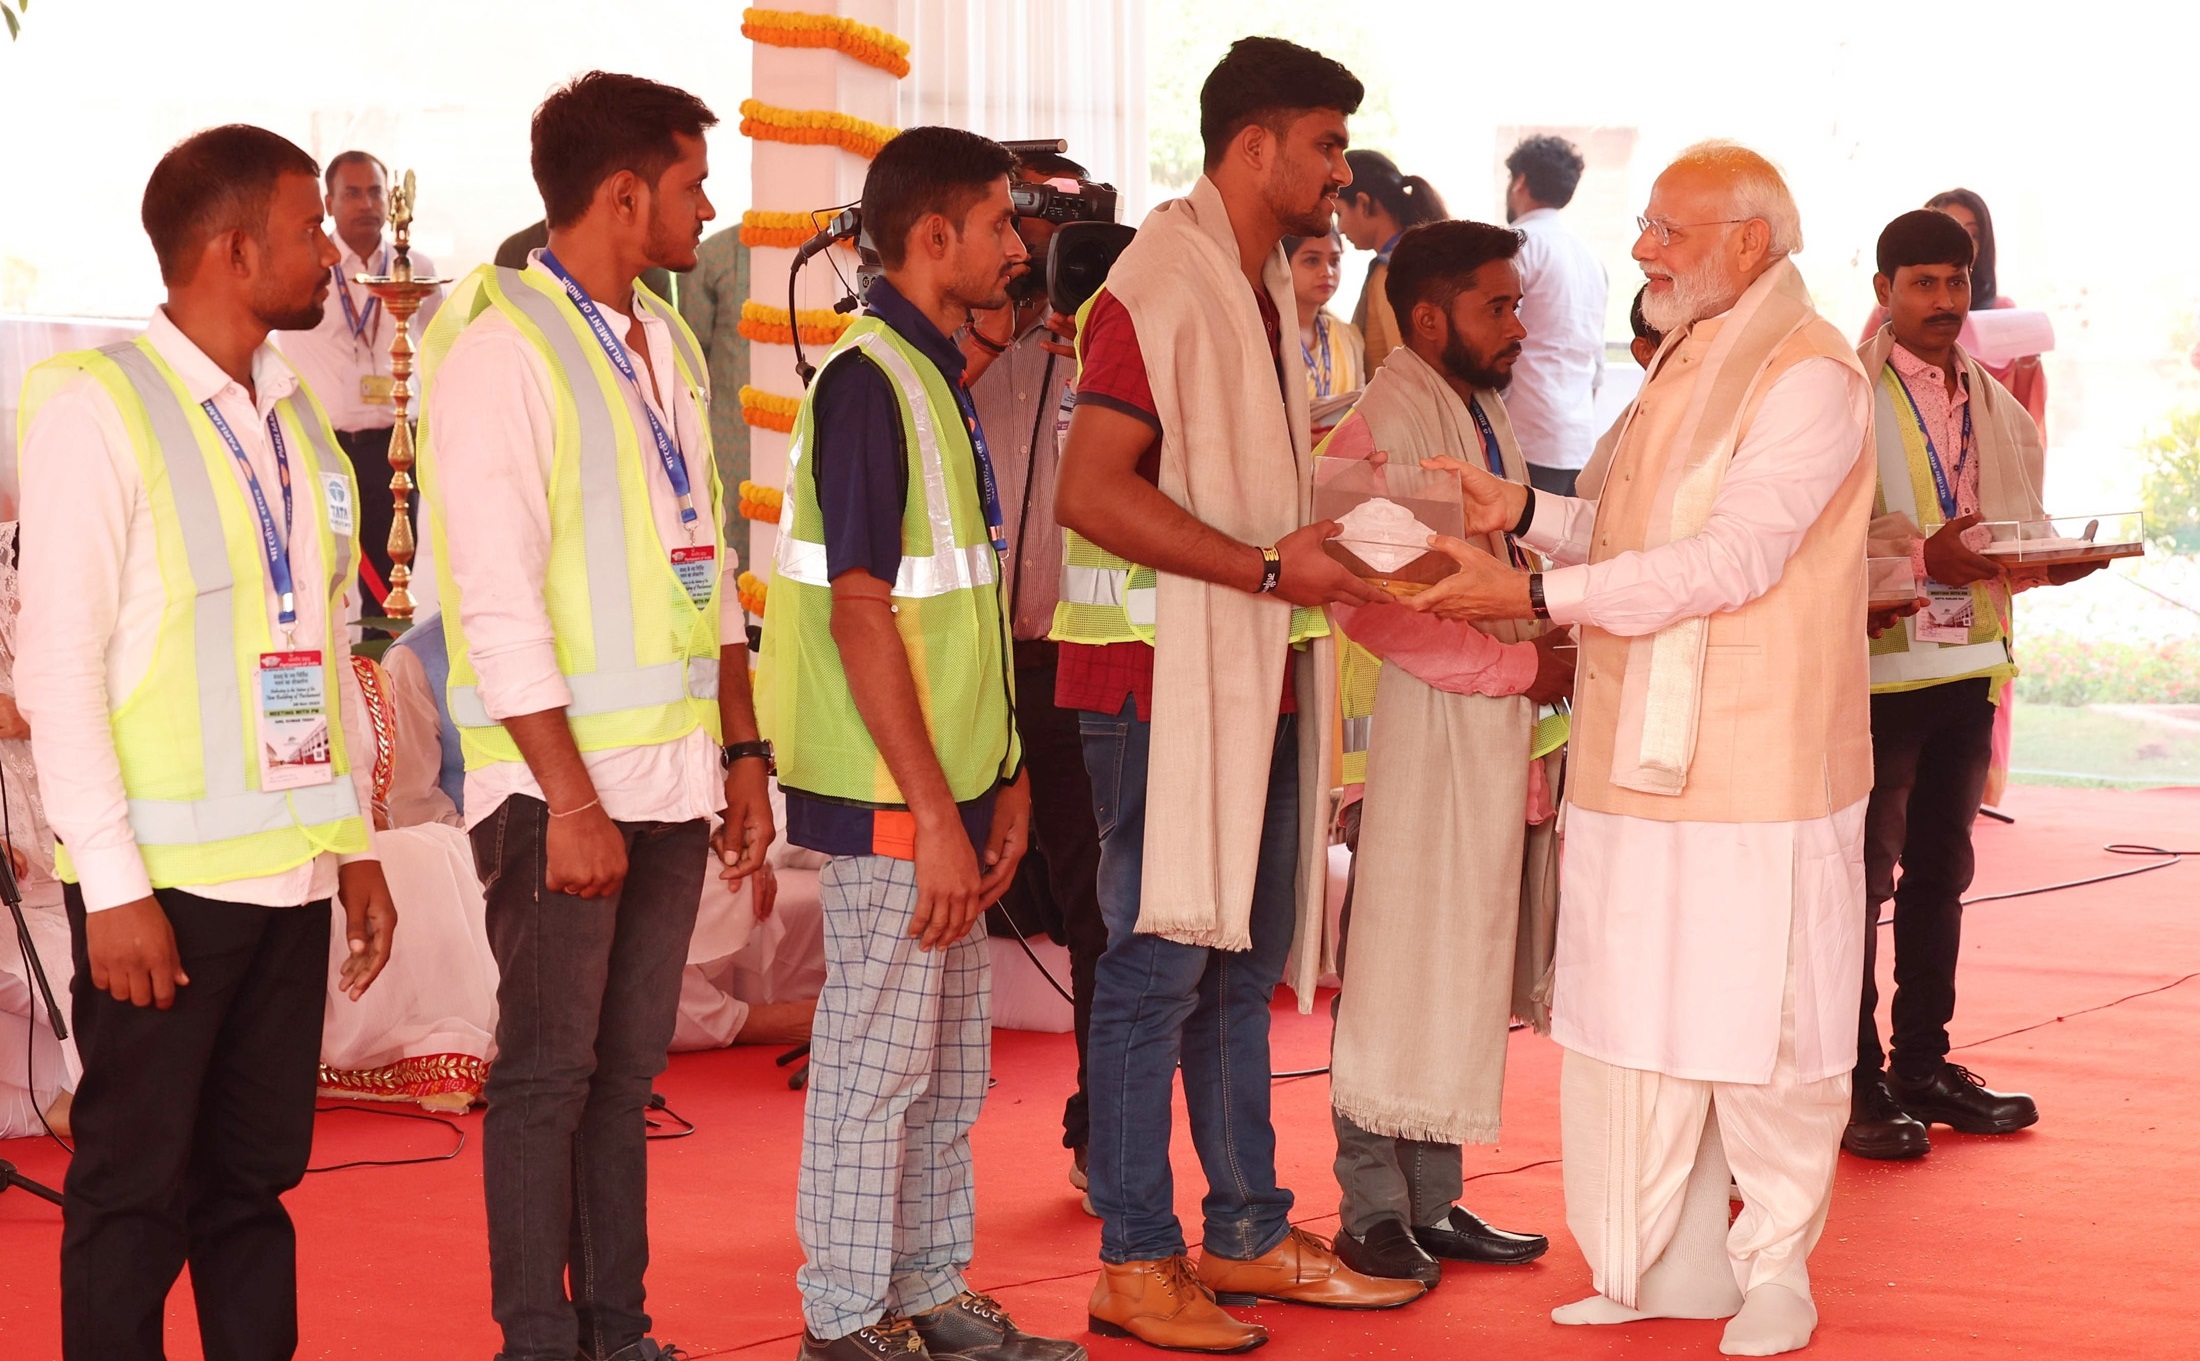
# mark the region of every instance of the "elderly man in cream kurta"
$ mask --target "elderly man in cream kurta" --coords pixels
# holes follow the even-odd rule
[[[1553,1312],[1566,1325],[1733,1315],[1720,1344],[1726,1354],[1766,1355],[1806,1346],[1817,1321],[1805,1264],[1825,1222],[1848,1100],[1851,1039],[1861,981],[1862,819],[1871,783],[1862,558],[1873,489],[1867,384],[1853,352],[1815,310],[1789,255],[1802,244],[1793,199],[1769,162],[1731,143],[1707,143],[1687,151],[1657,179],[1634,253],[1649,279],[1644,314],[1666,337],[1639,396],[1583,479],[1581,499],[1532,494],[1462,465],[1469,531],[1510,526],[1562,567],[1534,577],[1454,544],[1463,570],[1413,603],[1453,618],[1541,617],[1579,627],[1581,642],[1553,998],[1553,1035],[1567,1049],[1561,1092],[1568,1219],[1600,1293]],[[1730,1170],[1744,1205],[1730,1229],[1725,1215]]]

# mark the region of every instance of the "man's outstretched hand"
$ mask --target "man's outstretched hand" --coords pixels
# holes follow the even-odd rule
[[[1281,573],[1275,595],[1295,606],[1380,604],[1392,600],[1387,593],[1356,575],[1328,553],[1323,545],[1342,531],[1335,521],[1322,521],[1299,528],[1274,545],[1281,561]]]
[[[1526,506],[1527,487],[1493,476],[1485,469],[1447,455],[1422,460],[1422,467],[1429,470],[1453,472],[1459,479],[1467,535],[1510,532],[1518,522]]]

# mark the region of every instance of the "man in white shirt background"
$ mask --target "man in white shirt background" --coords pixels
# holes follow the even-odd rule
[[[369,600],[377,605],[385,594],[391,565],[387,544],[394,513],[388,452],[394,416],[389,350],[395,326],[379,301],[354,280],[361,274],[387,274],[392,253],[386,238],[388,172],[380,159],[363,150],[347,150],[332,158],[325,171],[325,211],[333,223],[342,258],[331,268],[331,294],[317,326],[281,334],[280,347],[329,415],[339,441],[355,467],[361,492],[360,541],[365,560],[362,582]],[[444,298],[440,289],[425,299],[410,328],[417,344]],[[415,277],[433,277],[434,264],[416,247],[408,253]]]
[[[72,1017],[85,1070],[72,1115],[78,1145],[66,1178],[61,1266],[63,1356],[72,1361],[160,1361],[166,1298],[187,1261],[206,1355],[283,1361],[298,1342],[295,1232],[280,1199],[306,1171],[327,997],[332,896],[343,899],[349,945],[338,986],[356,1002],[386,963],[396,919],[364,815],[374,748],[337,624],[354,587],[357,486],[320,407],[266,338],[273,327],[312,327],[327,298],[337,251],[321,228],[316,165],[303,150],[265,129],[232,124],[193,135],[163,157],[146,186],[141,213],[168,291],[143,337],[41,364],[25,383],[18,689],[61,862],[75,957]]]
[[[1519,314],[1528,334],[1504,402],[1536,488],[1569,496],[1595,444],[1594,395],[1602,374],[1603,333],[1608,281],[1602,265],[1559,216],[1574,196],[1586,164],[1574,144],[1551,134],[1523,139],[1508,156],[1507,221],[1524,236],[1517,262],[1524,290]]]

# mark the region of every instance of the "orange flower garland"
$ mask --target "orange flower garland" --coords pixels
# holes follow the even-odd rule
[[[750,210],[743,212],[739,238],[742,244],[752,247],[799,248],[824,227],[827,214],[822,213]],[[834,243],[845,249],[854,249],[852,240]]]
[[[800,145],[835,145],[867,159],[876,155],[885,142],[898,135],[899,129],[828,110],[800,110],[780,108],[752,99],[742,102],[740,133],[757,140],[769,140]]]
[[[742,571],[737,578],[737,591],[740,605],[748,614],[760,617],[765,614],[767,595],[766,583],[750,571]]]
[[[780,489],[745,480],[740,483],[738,491],[740,513],[747,519],[758,523],[775,524],[780,520],[784,497]]]
[[[831,48],[859,61],[902,79],[910,73],[908,42],[888,32],[838,16],[750,8],[744,11],[742,33],[756,42],[786,47]]]
[[[804,309],[791,316],[787,309],[750,300],[743,303],[738,333],[746,339],[763,343],[792,345],[795,323],[799,323],[804,345],[832,345],[853,321],[852,316],[827,309]]]
[[[798,400],[744,385],[739,392],[739,402],[745,423],[751,427],[771,430],[783,433],[791,432],[799,405]]]

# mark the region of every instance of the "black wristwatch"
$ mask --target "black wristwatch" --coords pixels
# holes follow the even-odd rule
[[[1539,572],[1533,572],[1528,575],[1528,591],[1531,613],[1537,620],[1550,620],[1550,614],[1545,600],[1543,574]]]
[[[722,749],[724,765],[729,768],[736,762],[746,759],[761,759],[765,764],[766,776],[776,776],[777,772],[774,750],[771,742],[767,740],[754,741],[726,744]]]

